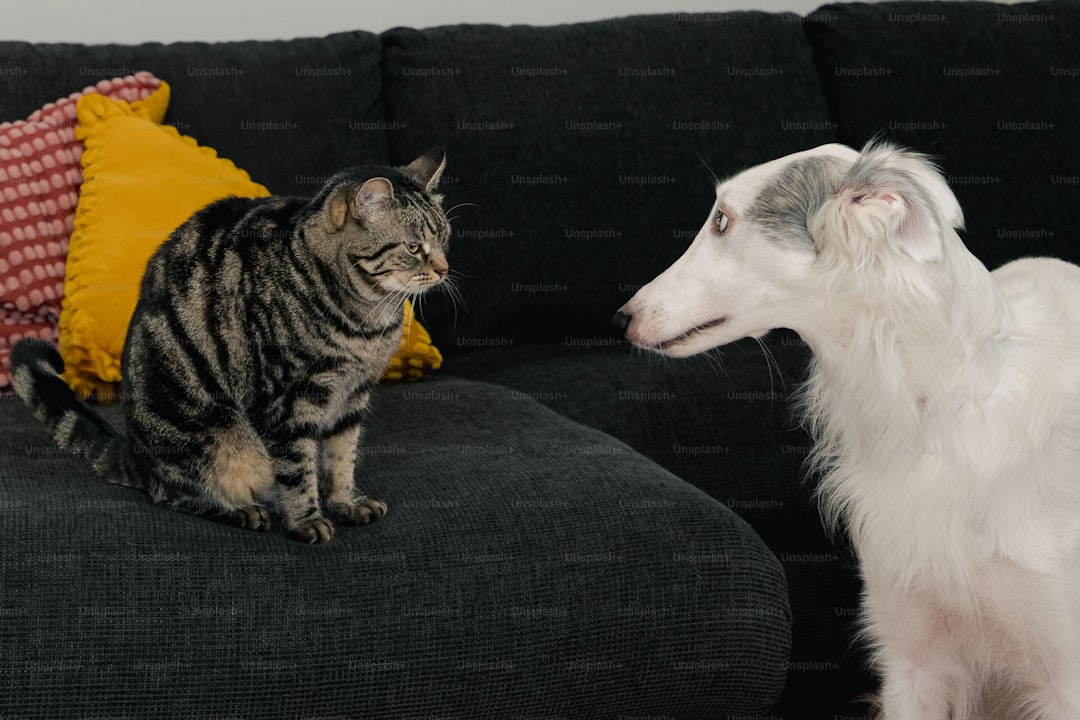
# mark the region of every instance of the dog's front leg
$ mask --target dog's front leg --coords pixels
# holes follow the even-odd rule
[[[866,630],[875,640],[877,666],[883,678],[879,701],[882,712],[877,720],[951,720],[964,715],[972,699],[966,695],[974,687],[963,666],[959,664],[953,635],[956,630],[945,614],[928,602],[910,593],[897,593],[893,587],[874,592],[869,582],[865,599],[867,625]]]
[[[946,677],[941,674],[939,664],[932,659],[926,657],[918,664],[905,659],[891,658],[882,660],[880,666],[883,673],[883,684],[879,700],[882,712],[876,720],[949,720],[953,717],[951,710],[950,688]],[[890,656],[891,652],[882,647],[881,656]]]
[[[1072,627],[1057,627],[1059,635],[1048,638],[1050,647],[1039,648],[1039,653],[1046,663],[1036,675],[1032,694],[1027,700],[1027,705],[1034,710],[1033,716],[1041,720],[1072,720],[1080,717],[1080,658],[1077,653],[1077,641]],[[1069,610],[1060,613],[1057,618],[1068,617]]]

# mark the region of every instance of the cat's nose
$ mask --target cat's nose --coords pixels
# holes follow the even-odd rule
[[[613,315],[612,320],[611,319],[613,325],[622,332],[625,333],[633,317],[628,313],[621,309]]]
[[[448,264],[444,264],[440,264],[432,265],[432,270],[438,275],[440,279],[447,277],[449,270]]]

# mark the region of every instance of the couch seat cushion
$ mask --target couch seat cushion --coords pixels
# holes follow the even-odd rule
[[[869,688],[865,672],[865,657],[851,643],[858,617],[860,584],[854,560],[843,544],[837,547],[824,532],[813,496],[814,482],[802,470],[811,442],[793,414],[791,399],[805,375],[810,352],[795,334],[788,332],[773,332],[762,341],[775,362],[771,370],[761,347],[745,340],[705,356],[675,361],[633,351],[623,343],[591,348],[578,344],[515,346],[487,349],[451,358],[443,368],[447,374],[505,384],[520,403],[542,402],[561,414],[612,435],[726,504],[750,523],[780,560],[787,578],[793,613],[792,653],[783,699],[792,702],[773,711],[795,717],[830,717]]]
[[[536,402],[515,398],[509,388],[440,376],[422,383],[379,387],[363,452],[360,487],[389,502],[389,516],[365,528],[340,528],[332,544],[310,547],[289,541],[279,531],[253,533],[155,507],[141,493],[96,481],[81,461],[57,453],[22,405],[7,401],[0,410],[0,462],[7,468],[0,493],[5,539],[0,549],[0,642],[6,661],[0,665],[0,715],[20,717],[32,712],[71,717],[107,714],[147,717],[257,716],[262,718],[447,716],[493,718],[526,716],[609,717],[646,714],[704,719],[763,712],[779,693],[788,652],[789,617],[784,579],[777,562],[746,523],[724,506],[604,433],[570,421]],[[119,423],[119,406],[109,406],[106,415]]]

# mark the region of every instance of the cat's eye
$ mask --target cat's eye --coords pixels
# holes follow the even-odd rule
[[[404,245],[407,251],[412,254],[416,254],[420,249],[421,246],[419,242],[409,240],[404,241]]]
[[[717,234],[722,234],[728,226],[729,218],[723,210],[717,210],[715,221],[715,227]]]

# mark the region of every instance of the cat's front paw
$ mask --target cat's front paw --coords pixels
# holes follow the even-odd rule
[[[364,525],[374,522],[387,514],[388,509],[385,503],[371,496],[363,496],[346,502],[340,501],[328,501],[327,506],[327,512],[338,522],[345,525]]]
[[[316,517],[295,527],[288,528],[287,533],[289,538],[301,542],[312,544],[328,542],[334,538],[334,524],[328,519],[321,517]]]

